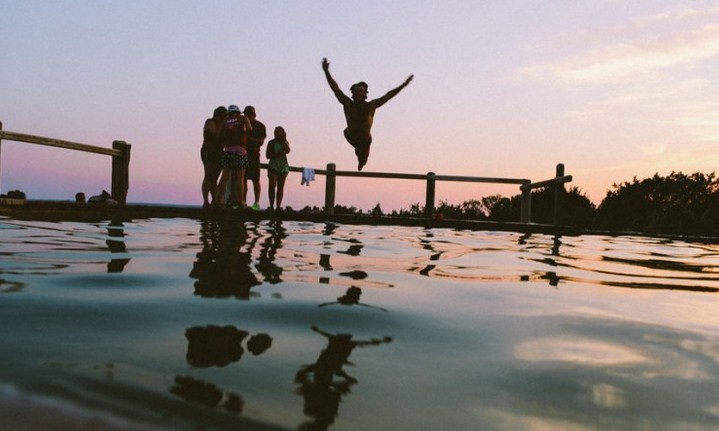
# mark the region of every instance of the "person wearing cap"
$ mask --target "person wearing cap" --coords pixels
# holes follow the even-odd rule
[[[253,129],[248,118],[242,115],[237,105],[229,105],[227,115],[222,127],[221,137],[223,144],[223,151],[221,159],[221,165],[222,171],[218,186],[217,199],[221,207],[224,203],[224,195],[228,180],[232,177],[236,180],[237,185],[236,198],[239,208],[243,209],[246,205],[244,198],[244,178],[245,170],[248,165],[246,135]]]
[[[261,191],[260,180],[260,150],[267,136],[265,125],[256,119],[256,112],[254,107],[249,105],[245,107],[243,114],[249,119],[252,129],[247,136],[247,147],[248,167],[245,174],[244,195],[245,202],[247,202],[248,187],[247,182],[251,180],[253,184],[254,202],[250,208],[256,211],[260,209],[259,203]]]
[[[379,98],[367,101],[368,85],[364,81],[351,85],[352,99],[344,94],[330,74],[328,60],[323,58],[322,65],[328,84],[338,100],[342,104],[347,126],[344,131],[344,135],[349,144],[355,148],[355,153],[358,159],[358,170],[362,170],[367,161],[372,141],[371,130],[376,109],[383,105],[397,94],[412,81],[413,75],[409,76],[401,85]]]

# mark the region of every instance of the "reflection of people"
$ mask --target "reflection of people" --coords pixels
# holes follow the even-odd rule
[[[228,109],[227,115],[222,127],[222,131],[223,151],[221,159],[221,165],[222,171],[218,186],[217,199],[220,205],[224,204],[224,196],[227,183],[232,176],[236,181],[237,185],[236,195],[232,197],[236,199],[240,208],[244,208],[246,204],[244,200],[244,178],[245,170],[248,166],[246,134],[252,129],[249,119],[241,114],[239,108],[235,105],[230,105]]]
[[[263,144],[266,137],[266,129],[265,125],[256,119],[256,112],[254,106],[246,106],[243,112],[250,122],[252,128],[247,137],[247,147],[248,165],[245,176],[244,195],[245,202],[247,202],[247,196],[248,192],[247,181],[253,182],[254,202],[251,207],[254,211],[260,209],[259,203],[261,190],[260,181],[260,149]]]
[[[208,325],[203,327],[193,327],[186,330],[185,335],[188,341],[188,346],[186,360],[191,366],[196,368],[221,367],[240,361],[244,352],[242,345],[243,341],[250,333],[232,326],[224,326]],[[257,357],[272,346],[272,337],[265,333],[258,333],[249,338],[246,345],[248,351]]]
[[[224,123],[227,111],[226,107],[220,106],[214,110],[213,117],[206,120],[203,129],[203,143],[201,149],[201,158],[204,168],[204,175],[202,183],[203,208],[208,208],[210,205],[209,197],[213,198],[211,203],[216,204],[217,184],[221,169],[222,147],[221,135],[222,125]]]
[[[274,139],[270,140],[266,151],[266,155],[269,160],[267,172],[268,172],[269,186],[268,194],[270,205],[269,210],[276,209],[280,211],[283,197],[285,181],[289,171],[289,167],[287,155],[290,151],[290,147],[284,127],[279,126],[274,129]],[[275,208],[275,197],[277,202]]]
[[[254,335],[248,340],[247,344],[247,348],[252,354],[256,356],[261,354],[271,347],[272,343],[272,337],[265,333],[259,333]]]
[[[233,413],[240,413],[244,406],[244,401],[239,395],[231,392],[226,392],[211,383],[206,382],[187,376],[175,376],[175,386],[170,388],[170,392],[188,401],[202,404],[209,407],[221,407]]]
[[[286,229],[282,225],[282,221],[278,220],[269,221],[269,235],[264,240],[261,246],[258,262],[255,264],[255,268],[264,276],[264,280],[272,284],[276,284],[282,282],[281,276],[283,269],[275,263],[276,254],[278,249],[282,247],[282,240],[287,237]]]
[[[400,86],[390,91],[380,98],[367,101],[368,85],[364,82],[359,82],[349,87],[352,94],[351,99],[341,91],[338,85],[329,72],[329,62],[325,57],[322,61],[322,67],[329,85],[338,100],[342,104],[347,126],[344,132],[345,139],[355,148],[355,153],[358,159],[358,170],[361,170],[367,161],[372,141],[371,130],[376,109],[383,105],[397,94],[412,81],[413,75],[409,76]]]
[[[354,238],[352,238],[348,240],[347,241],[353,244],[345,251],[338,251],[338,253],[347,254],[353,256],[359,256],[361,251],[363,247],[361,241]]]
[[[375,308],[386,312],[387,310],[383,308],[366,304],[359,302],[362,291],[359,287],[353,286],[348,288],[345,294],[337,298],[338,301],[332,302],[323,303],[317,306],[320,307],[337,304],[348,306],[357,305],[366,307],[371,308]]]
[[[250,298],[251,294],[250,290],[253,286],[261,284],[250,268],[251,256],[249,252],[241,251],[247,242],[247,231],[244,223],[206,221],[202,223],[201,238],[204,245],[202,250],[197,255],[197,259],[189,276],[198,280],[194,284],[196,296],[220,298],[231,297],[246,300]]]
[[[244,351],[241,345],[243,339],[249,335],[248,331],[240,330],[232,326],[219,326],[209,325],[204,327],[196,327],[190,328],[185,331],[185,335],[188,341],[187,362],[194,367],[223,367],[233,362],[239,361]]]
[[[350,392],[350,386],[358,382],[343,370],[344,365],[350,364],[349,357],[355,347],[363,347],[391,342],[391,337],[385,337],[381,339],[372,339],[365,341],[354,341],[351,334],[330,334],[314,326],[311,330],[324,336],[328,339],[328,344],[314,364],[305,366],[298,371],[295,376],[295,382],[301,386],[297,390],[304,398],[304,413],[314,418],[314,423],[308,424],[300,429],[325,430],[333,423],[338,413],[339,404],[342,396]],[[343,379],[336,381],[335,376]]]

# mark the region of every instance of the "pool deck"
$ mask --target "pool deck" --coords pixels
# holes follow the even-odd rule
[[[279,220],[362,225],[381,225],[418,226],[428,228],[443,228],[477,230],[510,231],[524,233],[539,233],[574,236],[584,233],[581,229],[569,226],[557,226],[533,223],[527,224],[522,223],[448,219],[435,220],[418,217],[406,217],[359,215],[326,215],[322,213],[308,213],[293,211],[284,211],[280,213],[247,210],[239,212],[228,210],[205,210],[197,206],[188,206],[137,204],[115,205],[84,203],[77,203],[69,201],[40,201],[28,200],[22,202],[0,203],[0,216],[21,220],[73,221],[88,222],[117,221],[127,222],[138,219],[161,218],[183,218],[203,220],[242,220],[246,221]]]

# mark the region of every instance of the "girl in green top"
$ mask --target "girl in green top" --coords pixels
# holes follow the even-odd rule
[[[289,167],[286,155],[290,152],[290,148],[289,143],[286,138],[286,133],[283,127],[279,126],[274,129],[274,138],[267,143],[266,155],[269,160],[268,166],[269,192],[270,210],[280,210],[283,197],[283,192],[286,178],[289,171]],[[275,196],[277,199],[277,204],[275,208]]]

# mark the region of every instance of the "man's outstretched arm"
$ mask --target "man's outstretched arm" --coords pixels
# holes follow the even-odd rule
[[[394,89],[389,91],[383,96],[373,101],[376,107],[382,106],[384,104],[399,93],[402,89],[408,85],[412,80],[414,75],[410,75],[401,85]]]
[[[346,101],[350,101],[351,99],[341,91],[338,85],[331,75],[329,71],[329,63],[327,59],[323,58],[322,62],[322,66],[325,76],[330,87],[333,92],[340,103],[344,104]]]

